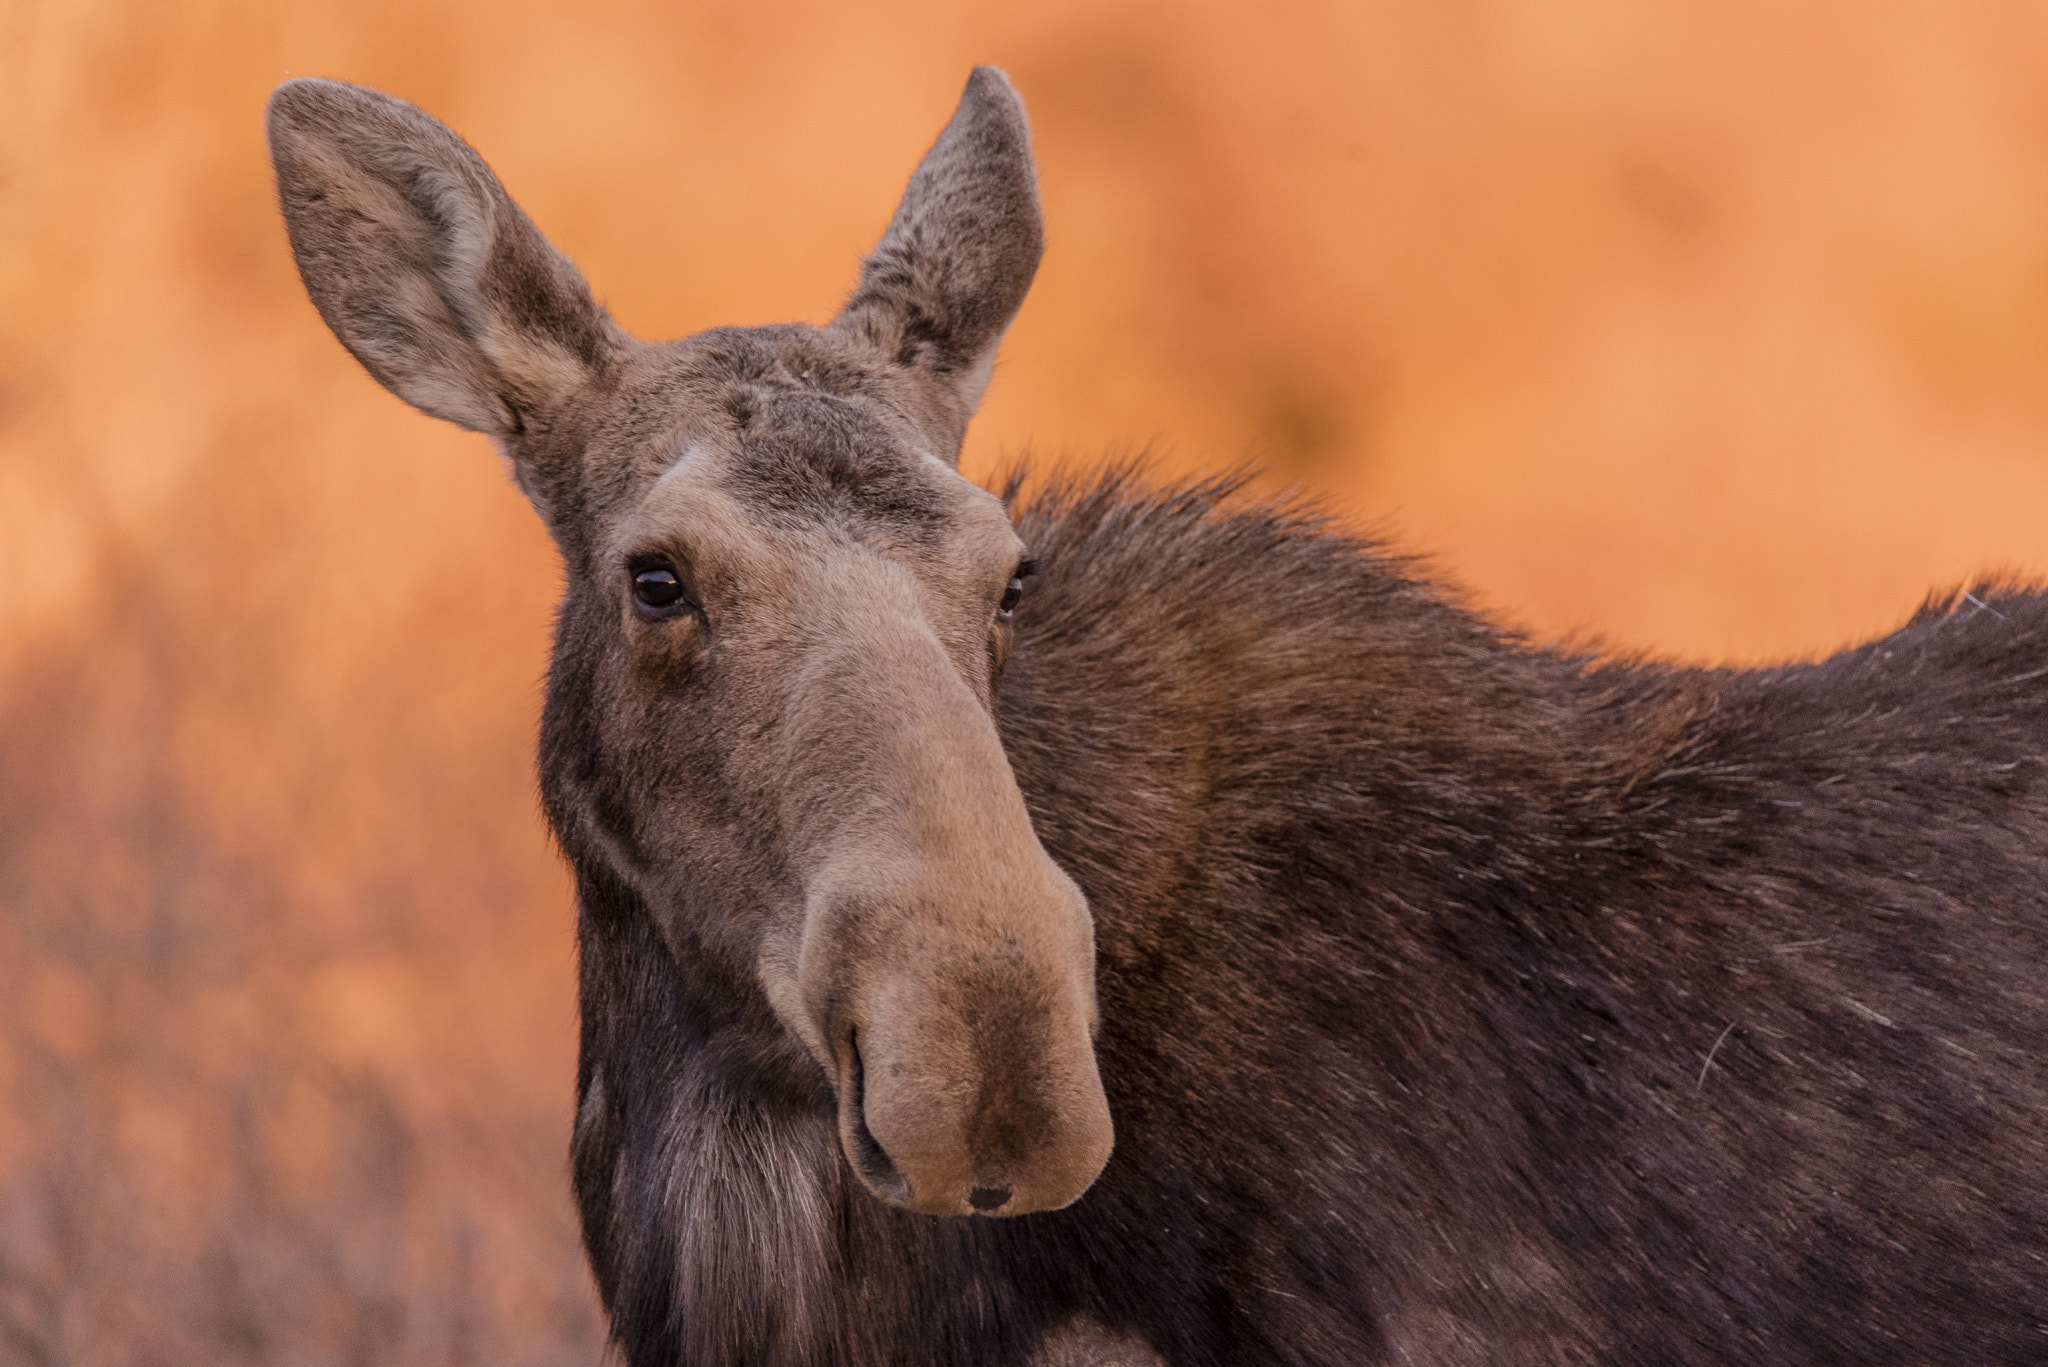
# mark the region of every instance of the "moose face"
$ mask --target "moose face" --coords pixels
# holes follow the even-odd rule
[[[1039,226],[1022,109],[1001,74],[983,68],[917,174],[852,299],[831,326],[722,329],[656,347],[620,333],[466,144],[412,106],[337,82],[293,81],[273,97],[270,128],[286,222],[308,291],[336,334],[381,382],[426,411],[497,437],[564,554],[568,578],[550,705],[575,711],[543,763],[551,813],[578,850],[595,850],[637,892],[675,955],[699,956],[758,992],[782,1028],[826,1071],[847,1162],[876,1197],[927,1214],[1011,1214],[1065,1206],[1087,1189],[1108,1157],[1112,1132],[1096,1065],[1092,922],[1083,896],[1039,846],[993,724],[1010,622],[1030,566],[1000,504],[953,469],[965,425],[1040,254]]]

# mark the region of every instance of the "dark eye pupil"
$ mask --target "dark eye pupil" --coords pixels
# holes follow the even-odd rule
[[[1020,602],[1023,590],[1023,581],[1021,577],[1012,577],[999,604],[999,612],[1005,615],[1010,614]]]
[[[666,569],[650,569],[637,573],[634,578],[634,597],[643,606],[658,608],[673,605],[682,597],[683,587],[674,572]]]

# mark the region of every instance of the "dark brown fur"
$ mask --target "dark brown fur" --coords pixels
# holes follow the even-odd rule
[[[2048,600],[1992,585],[1928,607],[1900,633],[1816,665],[1747,672],[1599,665],[1526,648],[1443,600],[1383,553],[1281,509],[1220,510],[1213,489],[1157,493],[1115,475],[1056,490],[1020,509],[1019,527],[1047,567],[1023,611],[1001,701],[1003,736],[1041,837],[1095,908],[1103,1027],[1097,1046],[1120,1137],[1108,1170],[1076,1207],[1001,1224],[934,1222],[881,1208],[835,1175],[826,1097],[812,1077],[767,1063],[759,1028],[718,1000],[740,991],[676,969],[595,861],[584,859],[586,1068],[632,1068],[636,1101],[579,1130],[577,1173],[608,1298],[641,1362],[777,1361],[754,1325],[777,1304],[773,1275],[680,1305],[667,1281],[681,1239],[742,1237],[646,1217],[677,1096],[705,1096],[818,1174],[837,1305],[830,1361],[1002,1362],[1076,1313],[1146,1340],[1170,1363],[2022,1363],[2048,1354],[2048,1072],[2043,1066],[2048,867]],[[722,1216],[749,1227],[767,1214],[745,1206]]]
[[[836,329],[733,330],[636,351],[584,297],[571,269],[510,216],[497,322],[400,328],[421,369],[469,376],[447,402],[387,365],[354,292],[388,237],[337,268],[295,137],[346,145],[357,103],[400,125],[424,115],[325,87],[280,97],[280,178],[307,281],[339,334],[415,403],[497,432],[563,548],[568,582],[542,732],[542,789],[579,886],[583,1037],[573,1171],[593,1267],[629,1362],[655,1364],[2015,1363],[2048,1360],[2048,597],[1997,584],[1933,601],[1899,633],[1818,664],[1743,673],[1594,660],[1529,647],[1451,602],[1378,546],[1216,485],[1157,490],[1127,470],[1012,497],[1016,533],[1042,566],[1012,625],[978,637],[979,583],[882,605],[932,625],[917,651],[836,577],[951,565],[974,509],[904,443],[951,451],[1038,249],[1018,120],[980,128],[965,162],[933,155]],[[867,822],[859,776],[888,764],[896,721],[858,686],[801,715],[762,702],[818,649],[832,669],[896,691],[928,665],[981,700],[912,737],[969,746],[984,712],[1000,733],[987,791],[1015,780],[1036,839],[1093,912],[1096,1060],[1117,1133],[1109,1164],[1074,1204],[998,1221],[911,1213],[863,1152],[861,1061],[803,1036],[753,956],[805,868],[793,832]],[[621,615],[620,550],[680,447],[677,430],[736,453],[699,492],[757,537],[837,570],[796,582],[797,608],[746,652],[748,611],[705,555],[706,637],[652,634]],[[1057,1023],[1033,994],[1056,953],[962,958],[949,949],[932,992],[982,1100],[968,1143],[980,1162],[1061,1121],[1037,1064]],[[892,942],[863,905],[833,903],[855,957]],[[942,881],[910,896],[914,924],[948,925]],[[763,736],[793,727],[802,742],[760,761]],[[422,132],[445,168],[475,154]],[[975,158],[1012,170],[976,190]],[[938,873],[995,877],[965,855]],[[1012,850],[997,885],[1036,868]]]

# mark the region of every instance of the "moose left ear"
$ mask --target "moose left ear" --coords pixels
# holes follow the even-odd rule
[[[1000,69],[983,65],[972,72],[956,113],[915,172],[887,232],[864,263],[860,283],[832,327],[865,341],[929,380],[939,419],[949,430],[933,434],[948,443],[944,455],[956,460],[967,424],[989,379],[999,341],[1024,299],[1042,254],[1043,236],[1027,123],[1021,101]]]

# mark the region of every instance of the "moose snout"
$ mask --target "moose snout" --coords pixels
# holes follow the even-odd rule
[[[857,1023],[849,1023],[838,1050],[839,1135],[849,1164],[869,1191],[892,1204],[933,1215],[1011,1215],[1064,1207],[1087,1190],[1106,1163],[1113,1141],[1112,1124],[1095,1062],[1088,1006],[1067,982],[1049,981],[1035,966],[975,964],[926,980],[897,980],[880,985]]]
[[[1083,1195],[1107,1162],[1114,1134],[1093,1045],[1096,1019],[1094,925],[1084,893],[1040,847],[988,717],[953,675],[950,690],[934,685],[930,696],[958,711],[957,726],[897,732],[878,722],[875,733],[899,743],[873,742],[867,779],[890,775],[889,800],[843,801],[800,811],[791,823],[806,851],[801,920],[771,938],[760,959],[764,988],[779,1017],[828,1071],[836,1096],[839,1135],[846,1160],[867,1190],[888,1203],[934,1215],[1020,1214],[1064,1207]],[[814,744],[792,762],[823,751]]]

